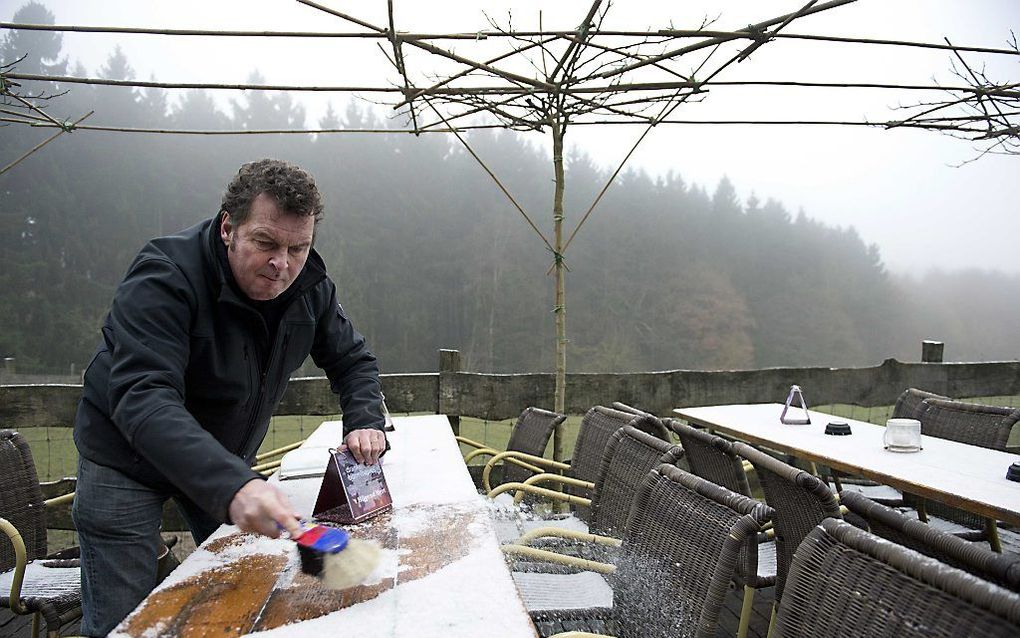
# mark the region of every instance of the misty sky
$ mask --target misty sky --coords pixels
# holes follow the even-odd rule
[[[654,129],[629,163],[657,175],[672,170],[712,191],[724,174],[736,184],[741,197],[777,198],[795,213],[801,208],[812,217],[841,226],[854,225],[865,241],[879,245],[885,263],[894,271],[920,273],[928,269],[982,268],[1020,273],[1014,242],[1020,234],[1020,199],[1017,195],[1020,156],[989,156],[958,166],[978,155],[972,143],[924,131],[828,127],[676,126]],[[94,77],[116,44],[125,51],[139,80],[241,83],[257,69],[269,84],[396,85],[400,79],[373,41],[182,37],[67,33],[64,37],[64,52]],[[1020,3],[1015,0],[863,1],[799,20],[787,28],[789,32],[940,42],[947,36],[954,44],[1005,48],[1011,30],[1020,33]],[[751,58],[719,75],[720,80],[788,80],[960,84],[950,73],[951,53],[890,47],[780,40],[760,48]],[[61,24],[253,30],[362,31],[359,27],[295,2],[284,0],[138,2],[130,0],[43,0]],[[892,107],[916,103],[919,95],[876,90],[756,89],[718,87],[702,103],[684,105],[672,115],[681,119],[834,119],[882,121],[899,117]],[[490,27],[482,10],[504,25],[510,7],[515,28],[537,29],[540,9],[545,29],[573,29],[581,20],[591,2],[405,2],[395,1],[397,29],[418,32],[473,32]],[[730,30],[798,9],[803,0],[666,3],[660,1],[615,2],[603,28],[696,28],[705,18],[716,19],[711,28]],[[586,152],[601,166],[613,169],[644,129],[638,126],[580,127],[568,131],[567,145]],[[966,53],[968,61],[1002,83],[1020,79],[1020,58]],[[377,25],[386,25],[386,2],[323,2]],[[429,72],[450,70],[425,53],[408,52],[405,60],[416,81],[425,86]],[[477,42],[437,43],[474,58],[490,57],[504,50],[498,42]],[[341,105],[346,95],[308,97],[309,126],[315,126],[328,98]],[[0,0],[0,18],[9,21],[23,0]],[[216,96],[226,109],[232,94],[223,91]],[[546,145],[545,136],[530,134],[534,143]],[[265,137],[267,156],[275,138]],[[54,144],[42,152],[60,152]]]

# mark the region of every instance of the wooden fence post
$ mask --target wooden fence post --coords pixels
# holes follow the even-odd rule
[[[447,415],[455,435],[460,435],[460,415],[457,385],[455,374],[461,371],[461,355],[459,350],[447,349],[439,349],[439,379],[438,402],[438,413]]]
[[[943,363],[944,342],[925,340],[922,343],[922,350],[921,363]]]

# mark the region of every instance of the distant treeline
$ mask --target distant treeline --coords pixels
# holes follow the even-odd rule
[[[315,241],[340,288],[344,306],[370,340],[386,372],[435,370],[438,347],[460,348],[469,371],[551,371],[554,352],[552,256],[476,163],[449,136],[365,135],[202,137],[78,131],[65,135],[0,178],[0,356],[15,356],[20,371],[63,370],[88,363],[111,294],[143,241],[215,215],[223,188],[242,162],[266,156],[288,159],[312,171],[324,192],[328,210]],[[660,369],[873,364],[888,356],[916,361],[922,338],[945,339],[947,360],[1020,358],[1020,278],[980,272],[932,274],[921,279],[896,279],[884,269],[877,247],[866,245],[852,228],[834,228],[788,212],[776,200],[739,202],[733,185],[724,177],[711,192],[674,174],[656,180],[641,172],[624,172],[567,252],[568,368],[573,371],[628,371]],[[49,112],[69,119],[95,109],[90,124],[187,129],[303,127],[306,113],[288,94],[243,93],[223,113],[205,91],[186,91],[173,101],[162,90],[23,84],[22,94],[64,94],[49,101]],[[478,133],[469,141],[550,235],[553,172],[548,156],[513,133]],[[0,43],[0,63],[17,62],[17,71],[133,78],[130,61],[116,49],[101,70],[76,69],[62,57],[60,34],[6,30]],[[571,228],[608,177],[586,155],[573,154],[567,167],[567,226]],[[398,124],[380,120],[374,109],[344,102],[318,122],[322,127],[381,128]],[[9,162],[53,132],[11,124],[0,129],[0,163]],[[32,3],[13,16],[16,22],[54,22],[53,14]]]

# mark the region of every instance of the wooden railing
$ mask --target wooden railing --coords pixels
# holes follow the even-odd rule
[[[680,370],[642,373],[567,374],[566,411],[570,414],[583,414],[590,406],[621,401],[664,416],[676,407],[732,403],[782,402],[792,384],[800,385],[810,405],[844,403],[867,407],[890,405],[909,386],[955,397],[1020,395],[1020,361],[969,363],[903,363],[890,358],[878,366],[857,368],[777,368],[735,371]],[[458,350],[441,350],[439,372],[383,375],[382,380],[388,406],[393,413],[439,413],[448,415],[455,429],[461,416],[500,421],[516,417],[526,406],[552,407],[555,377],[552,373],[486,374],[462,371]],[[82,387],[74,384],[0,385],[0,428],[71,427]],[[280,415],[323,415],[339,413],[339,407],[325,377],[293,378],[275,414]],[[71,529],[68,512],[56,511],[48,519],[52,529]],[[48,498],[73,489],[73,483],[61,482],[43,485]]]
[[[634,373],[575,373],[567,375],[567,413],[582,414],[593,405],[622,401],[658,414],[667,414],[674,407],[730,403],[781,402],[792,384],[800,384],[810,405],[842,403],[868,407],[892,404],[905,388],[916,387],[953,397],[1020,395],[1020,361],[965,363],[903,363],[890,358],[878,366],[857,368],[804,367],[727,371],[682,370]],[[457,350],[440,351],[440,372],[381,375],[389,409],[396,413],[438,413],[492,420],[515,418],[525,406],[551,407],[555,380],[553,373],[498,374],[476,373],[461,370]],[[71,427],[82,386],[74,384],[0,385],[0,427]],[[339,407],[325,377],[293,378],[275,414],[280,415],[322,415],[339,413]]]

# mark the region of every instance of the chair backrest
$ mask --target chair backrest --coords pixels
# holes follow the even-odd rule
[[[584,415],[576,438],[568,475],[574,478],[595,483],[602,468],[602,460],[612,435],[624,425],[631,425],[639,430],[647,432],[665,441],[669,440],[668,432],[660,420],[649,415],[643,416],[595,405]],[[585,522],[589,521],[591,509],[586,506],[577,506],[574,513]],[[589,496],[584,489],[571,486],[564,486],[564,492],[581,496]]]
[[[775,511],[773,519],[776,547],[777,568],[776,579],[776,600],[781,598],[785,581],[796,549],[807,534],[826,517],[841,518],[838,502],[826,484],[812,474],[789,465],[747,444],[737,442],[732,444],[734,452],[751,462],[767,503]]]
[[[630,425],[624,425],[612,435],[603,456],[602,466],[593,493],[588,529],[593,533],[618,537],[623,537],[637,490],[648,473],[661,464],[675,464],[684,454],[680,447],[664,441]]]
[[[947,399],[948,397],[925,391],[914,388],[908,388],[899,396],[893,409],[892,418],[910,418],[919,419],[921,414],[924,410],[923,403],[925,399],[933,398],[942,399]]]
[[[536,456],[543,456],[550,437],[556,426],[564,421],[566,416],[534,407],[528,407],[521,413],[513,429],[507,446],[507,450],[517,451]],[[504,463],[504,482],[521,482],[531,476],[531,472],[526,469],[511,463]]]
[[[611,436],[621,427],[629,424],[664,440],[669,440],[669,435],[664,425],[656,417],[638,415],[600,406],[595,406],[587,411],[582,419],[575,442],[568,475],[581,480],[595,482],[601,466],[602,458]]]
[[[673,419],[666,419],[666,425],[678,435],[685,454],[686,461],[692,473],[702,478],[722,486],[730,490],[747,496],[751,495],[749,483],[740,457],[733,451],[731,442]]]
[[[612,408],[620,411],[642,416],[646,415],[650,415],[652,414],[640,409],[618,401],[614,401],[611,405]]]
[[[995,553],[983,547],[939,530],[914,518],[908,517],[895,510],[875,502],[860,493],[847,490],[841,493],[841,502],[848,510],[864,519],[873,533],[881,537],[966,571],[1014,591],[1020,591],[1020,555]]]
[[[617,564],[617,570],[611,577],[614,593],[614,616],[619,625],[621,638],[652,636],[714,636],[721,608],[734,572],[740,548],[753,548],[759,527],[771,517],[771,510],[766,505],[732,492],[665,463],[649,473],[639,488]]]
[[[972,575],[858,529],[842,521],[826,520],[814,529],[798,549],[778,612],[774,635],[778,638],[807,636],[849,638],[880,635],[901,637],[948,636],[1016,637],[1020,631],[1020,597]]]
[[[918,417],[921,422],[922,434],[998,450],[1004,450],[1013,426],[1020,418],[1020,409],[982,405],[929,397],[923,401],[924,408]]]
[[[43,498],[30,448],[21,434],[13,430],[3,429],[0,433],[0,516],[12,524],[20,533],[25,543],[28,561],[47,555],[47,544]],[[5,535],[0,534],[0,571],[12,570],[16,563],[14,549]],[[1,596],[10,592],[0,592]]]

